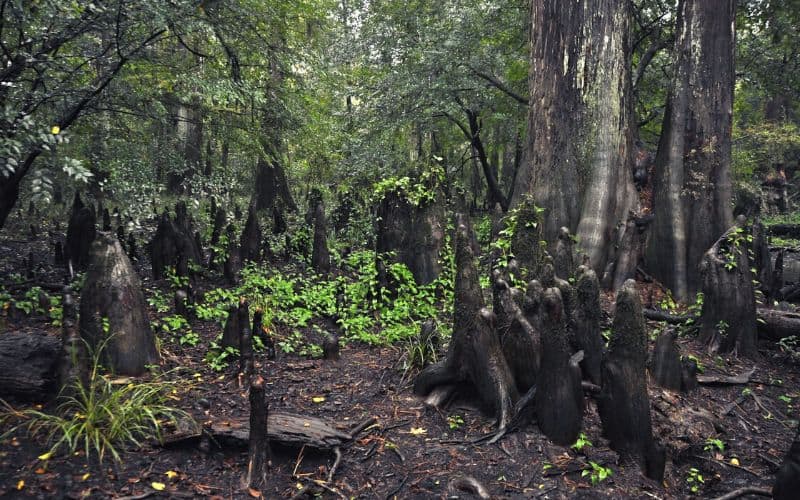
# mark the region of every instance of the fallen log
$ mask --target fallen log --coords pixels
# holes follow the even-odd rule
[[[374,417],[357,425],[348,431],[337,430],[331,423],[316,417],[285,412],[269,412],[267,419],[267,438],[270,443],[274,442],[289,446],[308,446],[323,450],[327,450],[342,446],[352,441],[361,432],[375,422]],[[202,430],[196,425],[187,430],[185,426],[178,426],[185,431],[163,437],[163,444],[174,444],[200,437],[204,431],[217,441],[233,442],[245,448],[249,443],[249,421],[244,419],[225,420],[213,421]]]
[[[791,238],[800,238],[800,224],[776,224],[767,227],[768,232],[772,236],[787,236]]]
[[[784,311],[766,308],[757,308],[756,312],[758,333],[760,337],[770,340],[777,341],[790,336],[796,335],[800,335],[800,313]],[[644,309],[643,313],[646,319],[665,322],[671,324],[682,324],[689,320],[698,321],[699,315],[676,315],[661,311],[650,309]]]
[[[61,348],[60,337],[49,335],[45,331],[32,330],[10,332],[0,335],[0,396],[12,396],[25,399],[36,399],[44,397],[53,392],[56,382],[58,361]]]
[[[800,313],[790,312],[764,308],[758,308],[757,313],[759,335],[763,338],[776,341],[794,335],[800,335]]]
[[[755,371],[755,366],[753,368],[739,375],[734,376],[718,375],[697,375],[697,382],[706,385],[740,385],[749,383],[750,380]]]

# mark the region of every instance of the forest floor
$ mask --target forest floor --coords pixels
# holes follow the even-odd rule
[[[688,336],[679,339],[682,354],[696,356],[706,375],[736,375],[756,368],[747,384],[705,384],[685,395],[649,385],[654,433],[669,450],[665,479],[660,485],[644,477],[636,464],[621,463],[602,437],[595,402],[587,395],[583,426],[586,443],[581,449],[552,445],[533,424],[492,444],[472,444],[475,439],[493,432],[493,422],[471,408],[451,408],[445,412],[426,406],[410,392],[412,376],[401,368],[402,349],[350,343],[343,348],[339,362],[280,355],[274,361],[257,354],[257,368],[266,380],[269,409],[319,417],[346,431],[371,416],[377,421],[341,449],[342,457],[330,482],[326,480],[336,457],[332,451],[274,446],[268,490],[260,492],[267,498],[476,498],[469,493],[448,488],[463,483],[456,478],[469,475],[483,485],[492,498],[658,498],[713,497],[744,486],[771,487],[774,474],[789,446],[800,409],[800,373],[796,364],[774,345],[762,343],[758,360],[713,357]],[[151,445],[124,451],[118,463],[108,458],[101,464],[80,454],[38,459],[49,448],[41,438],[31,438],[21,429],[0,439],[0,495],[11,498],[249,498],[258,495],[239,486],[247,463],[247,447],[233,442],[212,442],[209,449],[201,439],[185,440],[170,446]],[[248,397],[237,381],[235,363],[218,373],[204,360],[208,344],[221,332],[217,324],[196,322],[192,326],[202,339],[196,347],[182,346],[173,341],[162,341],[163,371],[182,366],[171,375],[182,380],[174,404],[190,413],[200,423],[240,425],[248,421]],[[21,224],[0,233],[0,282],[7,283],[11,274],[20,271],[30,249],[39,263],[36,280],[58,283],[48,241],[30,241]],[[0,318],[0,332],[31,329],[60,333],[47,319],[34,315],[20,319]],[[9,401],[17,410],[49,403]],[[139,263],[147,288],[157,285],[147,278],[149,267]],[[597,482],[599,467],[612,469],[607,479]],[[604,308],[611,308],[610,296],[605,297]],[[653,331],[665,326],[650,322]]]

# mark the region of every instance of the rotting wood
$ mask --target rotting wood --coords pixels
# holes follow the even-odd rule
[[[736,376],[714,375],[698,375],[697,378],[698,383],[706,385],[741,385],[749,383],[750,380],[755,371],[755,366],[753,368]]]

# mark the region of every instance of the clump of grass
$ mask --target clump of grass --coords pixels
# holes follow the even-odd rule
[[[141,447],[142,443],[151,440],[161,440],[163,425],[183,419],[192,420],[186,412],[170,405],[170,397],[177,383],[158,377],[146,382],[131,382],[127,384],[115,384],[101,371],[99,351],[92,356],[91,370],[85,385],[77,381],[69,387],[69,396],[61,396],[62,401],[52,414],[36,409],[15,410],[3,400],[6,410],[0,413],[0,423],[12,419],[23,421],[5,434],[9,434],[20,428],[25,428],[30,436],[44,436],[50,448],[45,454],[48,458],[65,449],[70,454],[82,449],[88,460],[93,453],[101,462],[109,453],[115,461],[120,461],[120,450],[130,446]]]

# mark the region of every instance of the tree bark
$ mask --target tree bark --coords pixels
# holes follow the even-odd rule
[[[675,52],[677,59],[656,159],[653,184],[655,217],[646,258],[649,271],[670,289],[677,299],[686,300],[701,288],[701,281],[696,269],[706,251],[732,224],[731,142],[734,70],[733,62],[735,2],[731,0],[690,1],[679,0]]]
[[[250,384],[249,397],[250,404],[248,461],[247,470],[242,482],[245,487],[261,491],[267,488],[268,484],[269,458],[270,450],[268,438],[268,409],[265,391],[265,382],[261,376],[257,376]]]
[[[630,66],[630,4],[621,0],[605,0],[588,3],[545,0],[532,3],[532,39],[530,82],[530,108],[528,118],[528,160],[518,175],[514,204],[525,194],[533,194],[536,204],[545,209],[543,225],[544,239],[553,244],[561,226],[565,226],[577,236],[594,269],[604,270],[615,224],[636,206],[638,200],[632,177],[633,158],[632,101]]]
[[[429,403],[438,404],[464,384],[473,389],[486,410],[497,418],[499,428],[504,430],[511,419],[517,394],[513,376],[507,364],[497,335],[494,329],[495,315],[485,307],[474,257],[470,244],[470,230],[468,219],[463,215],[458,215],[455,237],[455,249],[456,267],[453,333],[446,357],[443,361],[430,365],[419,374],[414,385],[414,393],[426,398]]]
[[[664,465],[663,450],[658,449],[652,434],[649,399],[646,386],[647,334],[639,296],[634,280],[628,280],[618,292],[609,350],[602,364],[602,390],[596,399],[604,433],[610,442],[610,447],[619,453],[623,459],[634,459],[640,464],[648,477],[659,480],[663,477]]]
[[[748,254],[750,246],[746,240],[747,228],[736,225],[724,233],[704,255],[700,267],[704,298],[700,322],[700,340],[708,345],[711,352],[735,352],[742,355],[751,357],[757,355],[757,331],[755,294],[753,282],[754,276],[751,270]]]
[[[57,377],[57,370],[61,345],[57,336],[51,336],[43,331],[23,331],[18,332],[6,332],[0,336],[0,394],[4,396],[12,396],[23,399],[37,399],[45,397],[56,389]]]
[[[102,356],[115,374],[137,376],[144,374],[147,366],[160,362],[154,336],[150,326],[140,280],[116,238],[112,234],[100,232],[92,245],[88,270],[80,301],[80,333],[94,351],[102,348]]]
[[[800,425],[799,425],[789,450],[780,469],[777,473],[775,482],[773,487],[772,494],[774,500],[790,500],[796,498],[798,491],[800,491]]]

